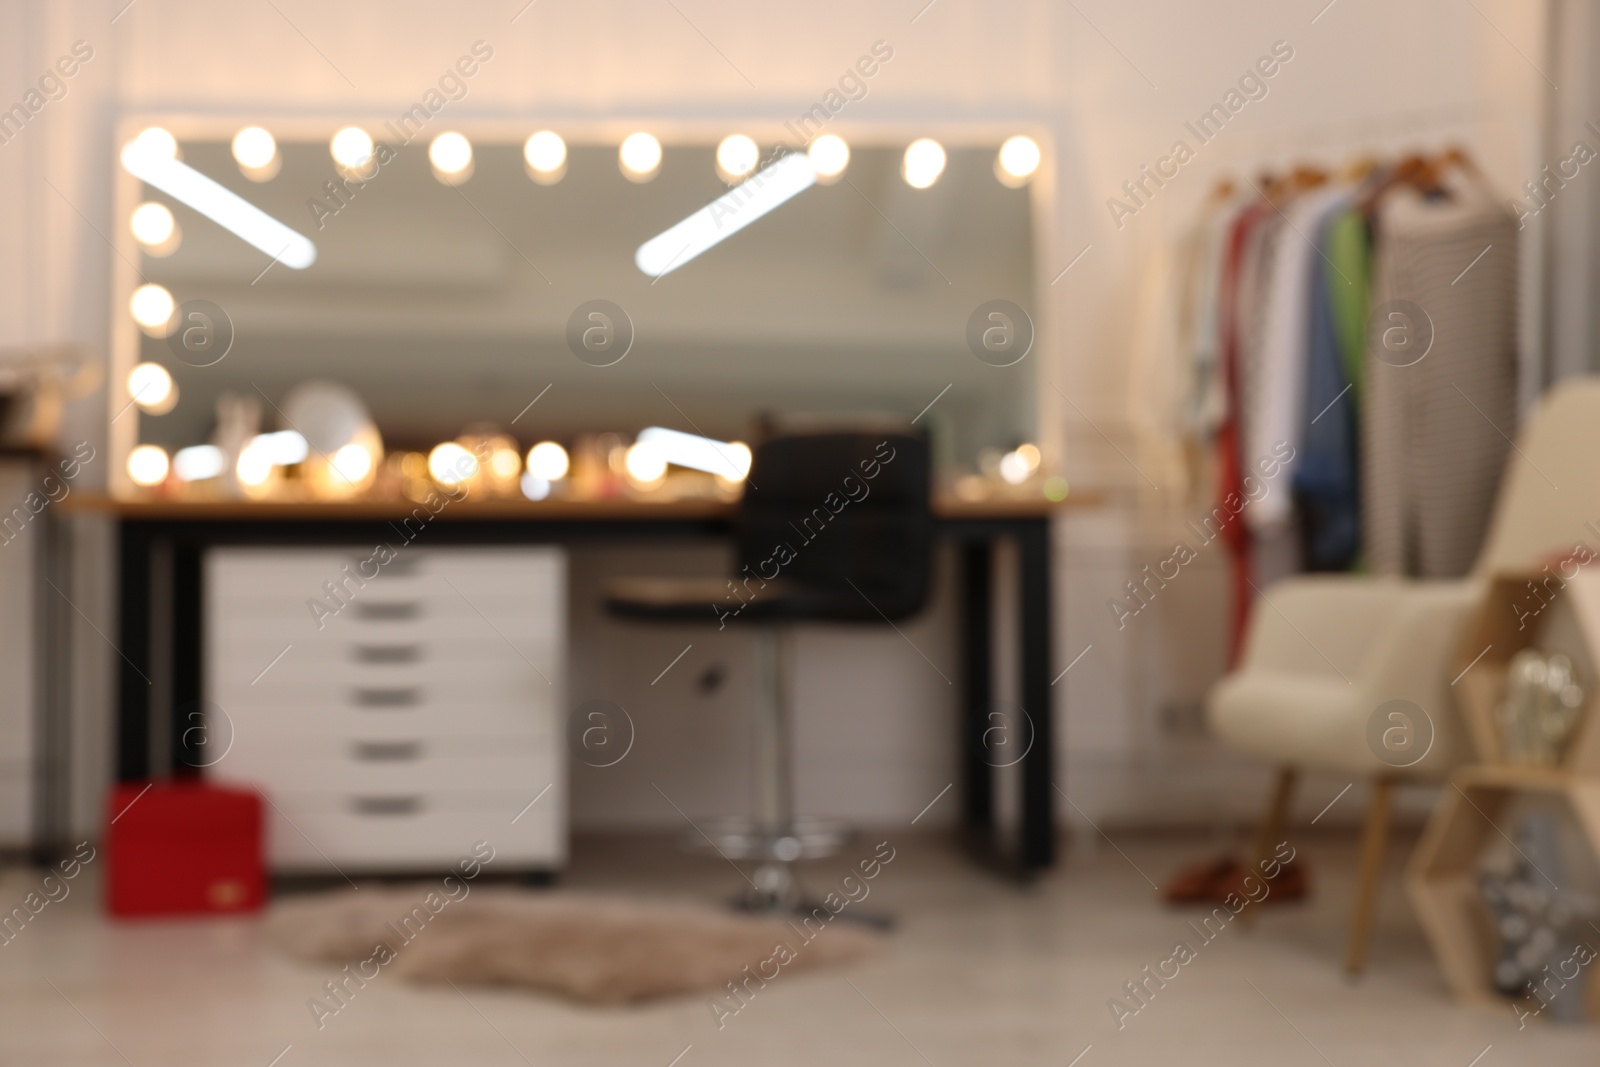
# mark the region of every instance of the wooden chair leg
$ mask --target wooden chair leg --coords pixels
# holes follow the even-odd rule
[[[1381,887],[1383,862],[1390,819],[1394,780],[1386,777],[1375,778],[1367,813],[1355,904],[1348,938],[1345,969],[1352,978],[1364,972],[1379,891]]]
[[[1286,765],[1278,770],[1269,805],[1259,826],[1250,856],[1253,873],[1260,870],[1260,862],[1271,858],[1282,839],[1298,778],[1298,772],[1294,767]]]
[[[1249,872],[1259,875],[1263,862],[1273,857],[1277,845],[1282,839],[1298,778],[1298,771],[1293,766],[1285,765],[1279,768],[1271,795],[1248,856]],[[1246,928],[1253,923],[1259,908],[1248,907],[1239,915]]]

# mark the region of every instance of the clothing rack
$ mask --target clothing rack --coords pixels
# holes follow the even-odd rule
[[[1256,595],[1273,580],[1302,571],[1358,570],[1452,578],[1468,571],[1483,535],[1516,417],[1517,221],[1465,148],[1449,147],[1435,153],[1353,154],[1334,171],[1309,163],[1218,181],[1177,245],[1159,258],[1171,278],[1144,286],[1168,306],[1149,309],[1166,327],[1143,340],[1142,364],[1179,384],[1166,413],[1176,430],[1167,451],[1183,471],[1200,547],[1220,539],[1232,572],[1234,656]]]

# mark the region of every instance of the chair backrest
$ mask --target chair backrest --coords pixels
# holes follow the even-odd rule
[[[900,431],[787,433],[757,445],[740,509],[738,535],[740,571],[767,581],[777,579],[815,599],[810,617],[839,620],[897,619],[918,611],[926,601],[931,565],[930,458],[926,437]]]
[[[1600,377],[1572,378],[1553,387],[1542,399],[1519,433],[1516,448],[1510,453],[1491,523],[1473,573],[1483,577],[1496,571],[1536,567],[1539,560],[1556,551],[1570,550],[1580,541],[1600,553]]]

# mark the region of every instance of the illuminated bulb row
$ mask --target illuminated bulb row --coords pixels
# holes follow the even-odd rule
[[[232,152],[242,172],[254,181],[266,181],[278,174],[282,161],[273,134],[260,126],[241,128],[232,141]],[[429,145],[429,160],[437,180],[452,185],[466,181],[474,171],[471,141],[457,131],[439,133]],[[560,135],[548,130],[535,133],[524,143],[524,160],[530,177],[542,184],[554,184],[566,173],[567,147]],[[1014,188],[1025,184],[1036,171],[1043,157],[1036,141],[1020,134],[1005,141],[997,154],[994,173],[1001,182]],[[619,149],[619,167],[632,182],[648,182],[659,172],[663,154],[659,139],[642,130],[625,137]],[[942,175],[947,159],[942,145],[930,138],[920,138],[907,147],[902,163],[902,176],[916,189],[930,188]],[[336,164],[345,171],[359,174],[372,168],[375,145],[369,133],[353,125],[337,131],[330,141],[330,152]],[[755,140],[744,134],[732,134],[719,144],[716,154],[717,174],[730,183],[749,176],[759,165],[760,152]],[[807,150],[819,179],[837,179],[849,162],[849,147],[839,136],[827,134],[815,139]],[[177,140],[167,131],[155,126],[139,134],[139,140],[176,158]],[[162,243],[139,238],[150,249]]]
[[[219,476],[226,470],[226,454],[215,445],[198,445],[181,449],[170,459],[165,449],[157,445],[143,444],[132,449],[127,460],[127,475],[136,485],[147,488],[159,485],[167,479],[169,472],[184,482],[200,481]],[[255,435],[241,452],[235,468],[239,481],[247,487],[258,487],[268,482],[274,468],[304,461],[309,453],[308,442],[295,430]],[[372,469],[373,458],[360,444],[347,444],[335,454],[331,463],[353,483],[358,482]],[[140,368],[156,366],[144,363]]]
[[[630,482],[640,489],[654,488],[664,480],[670,462],[715,473],[720,482],[735,486],[749,474],[753,454],[742,441],[723,444],[677,432],[653,429],[627,449],[623,463]],[[179,450],[171,459],[161,446],[145,444],[132,449],[127,462],[127,474],[136,485],[147,488],[162,484],[171,472],[183,481],[200,481],[221,475],[226,467],[226,454],[214,445],[198,445]],[[271,478],[273,469],[306,461],[310,449],[304,437],[291,430],[255,435],[241,452],[234,468],[239,481],[248,488],[259,488]],[[544,440],[530,448],[520,482],[525,497],[542,501],[570,470],[569,454],[559,443]],[[448,486],[469,481],[479,474],[480,466],[471,451],[454,441],[437,445],[427,457],[428,472],[437,483]],[[352,485],[360,482],[373,470],[373,457],[363,445],[353,442],[338,449],[330,463]],[[131,390],[140,374],[173,390],[165,370],[154,364],[141,364],[128,379]],[[1008,461],[1026,453],[1032,461],[1027,474],[1037,467],[1037,449],[1025,444],[1002,460],[1002,474]],[[491,460],[501,478],[516,476],[516,469],[500,470],[501,452]],[[719,458],[714,462],[708,458],[701,446],[710,446]],[[508,469],[520,465],[512,451]]]
[[[526,469],[521,471],[519,484],[524,495],[531,500],[542,500],[550,494],[553,484],[566,476],[570,468],[570,459],[564,447],[554,441],[544,441],[533,446],[526,455]],[[449,486],[468,482],[478,475],[480,467],[472,452],[457,442],[446,442],[437,446],[428,454],[427,465],[430,476],[439,484]],[[497,478],[507,481],[516,478],[523,463],[514,451],[495,451],[490,460],[491,471]]]

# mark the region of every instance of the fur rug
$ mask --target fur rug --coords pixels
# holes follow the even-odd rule
[[[619,1004],[690,993],[723,991],[728,983],[850,962],[879,951],[884,940],[879,933],[850,921],[792,920],[743,916],[694,904],[634,901],[574,893],[482,887],[455,901],[441,895],[434,884],[406,888],[373,887],[290,898],[274,905],[268,924],[269,937],[290,956],[343,966],[367,980],[386,970],[413,980],[524,986],[595,1004]]]

